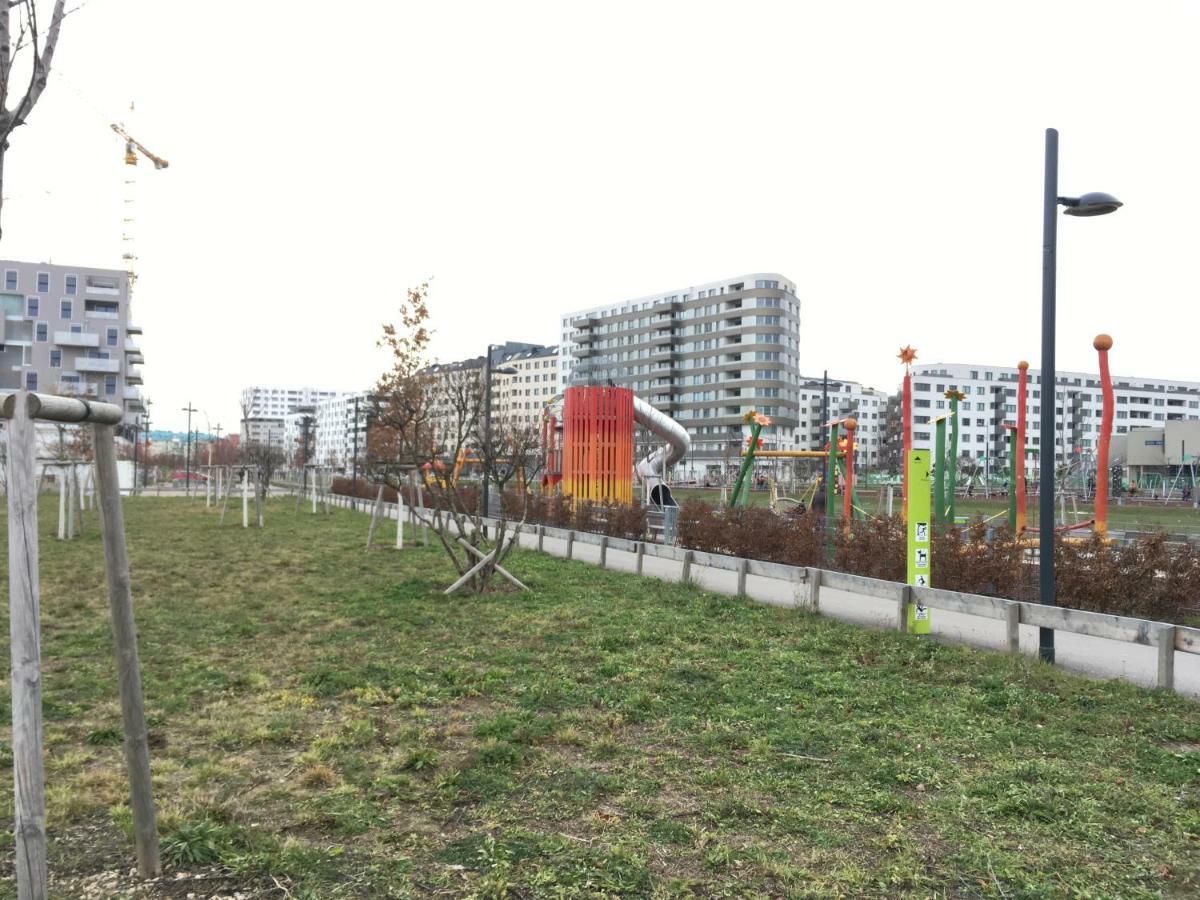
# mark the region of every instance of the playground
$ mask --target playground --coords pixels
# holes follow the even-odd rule
[[[517,550],[508,564],[532,590],[445,597],[453,573],[440,548],[408,545],[403,552],[363,552],[365,513],[312,514],[285,498],[266,501],[266,529],[244,528],[194,499],[138,497],[125,502],[165,876],[136,888],[130,876],[130,822],[99,536],[93,526],[69,543],[54,540],[55,500],[45,496],[41,508],[43,648],[52,897],[130,896],[391,897],[830,895],[877,896],[1084,894],[1128,897],[1193,894],[1200,878],[1195,796],[1200,707],[1172,694],[1077,678],[1030,659],[936,644]]]

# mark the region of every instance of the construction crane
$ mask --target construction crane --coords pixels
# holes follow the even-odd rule
[[[135,263],[137,259],[134,247],[134,227],[135,221],[134,210],[136,198],[136,168],[128,173],[124,180],[123,203],[125,207],[125,213],[122,219],[122,236],[123,246],[122,259],[131,285],[136,282]],[[124,163],[128,166],[137,167],[139,152],[152,162],[156,170],[166,169],[169,165],[167,160],[155,154],[129,134],[120,123],[110,123],[111,129],[125,141]],[[135,108],[131,102],[130,113]]]

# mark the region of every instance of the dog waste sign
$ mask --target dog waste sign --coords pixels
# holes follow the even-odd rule
[[[915,450],[909,453],[907,461],[908,486],[907,515],[907,584],[917,587],[927,587],[931,585],[931,484],[929,451]],[[928,634],[930,630],[930,609],[916,601],[908,606],[908,631],[915,634]]]

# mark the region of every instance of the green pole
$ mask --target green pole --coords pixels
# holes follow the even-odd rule
[[[946,417],[942,417],[935,422],[935,472],[933,521],[939,524],[943,523],[945,518],[945,462]]]
[[[1017,497],[1015,473],[1014,444],[1014,431],[1009,428],[1007,438],[1008,446],[1009,468],[1008,487],[1009,513],[1008,517],[1010,527],[1015,533],[1017,525]]]
[[[736,507],[743,488],[744,482],[753,464],[754,456],[762,426],[756,422],[751,422],[751,428],[750,441],[746,454],[743,458],[728,505],[729,509]]]
[[[947,519],[952,526],[956,523],[956,504],[957,466],[959,450],[959,431],[960,427],[958,414],[959,394],[956,389],[950,398],[951,422],[951,434],[950,455],[948,461],[948,478],[949,492],[947,500]]]
[[[835,489],[837,470],[837,461],[838,423],[834,422],[830,425],[829,438],[829,451],[827,456],[825,489],[826,497],[826,526],[828,536],[833,534],[832,524],[834,515],[836,499]]]

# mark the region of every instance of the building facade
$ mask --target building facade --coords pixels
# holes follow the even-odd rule
[[[372,407],[371,392],[364,391],[327,398],[317,403],[315,411],[315,463],[334,467],[341,472],[349,472],[353,467],[356,448],[360,459],[365,457],[367,442],[367,428]]]
[[[802,378],[800,386],[800,401],[801,419],[794,437],[795,449],[824,449],[828,439],[828,429],[823,427],[824,423],[833,419],[855,418],[857,422],[855,465],[867,469],[881,468],[884,461],[884,440],[889,396],[887,392],[842,379]],[[826,383],[828,408],[825,409]]]
[[[270,444],[286,451],[295,444],[289,444],[285,428],[285,418],[301,407],[313,408],[322,400],[340,395],[338,391],[305,387],[278,387],[250,386],[242,390],[240,404],[243,418],[240,431],[241,439],[251,444]]]
[[[940,363],[913,366],[913,448],[931,449],[935,419],[949,410],[949,403],[944,391],[957,388],[967,396],[960,404],[960,455],[986,469],[988,462],[1007,462],[1007,453],[1004,423],[1016,423],[1018,370],[1014,367]],[[1200,383],[1114,375],[1114,435],[1126,434],[1133,428],[1163,426],[1165,422],[1200,420]],[[1055,461],[1061,464],[1094,457],[1100,432],[1102,398],[1098,373],[1062,372],[1057,375],[1053,399],[1056,426],[1054,444]],[[1045,392],[1038,369],[1028,369],[1026,470],[1036,469],[1040,443],[1040,419]]]
[[[0,260],[3,282],[0,300],[4,312],[0,320],[0,390],[26,389],[54,394],[73,394],[116,404],[124,409],[127,422],[134,423],[146,410],[141,393],[143,356],[137,337],[143,332],[130,318],[129,278],[125,271]]]
[[[802,418],[799,367],[800,304],[792,280],[778,273],[753,273],[564,314],[560,318],[560,384],[613,384],[632,388],[636,394],[683,425],[691,437],[691,450],[683,468],[692,473],[721,467],[738,458],[745,433],[743,415],[752,410],[772,416],[775,424],[764,436],[764,449],[782,449],[795,446]]]
[[[499,366],[517,369],[515,374],[493,376],[493,415],[515,426],[528,427],[540,427],[544,407],[560,393],[560,355],[558,346],[544,346],[506,354],[499,360]]]

